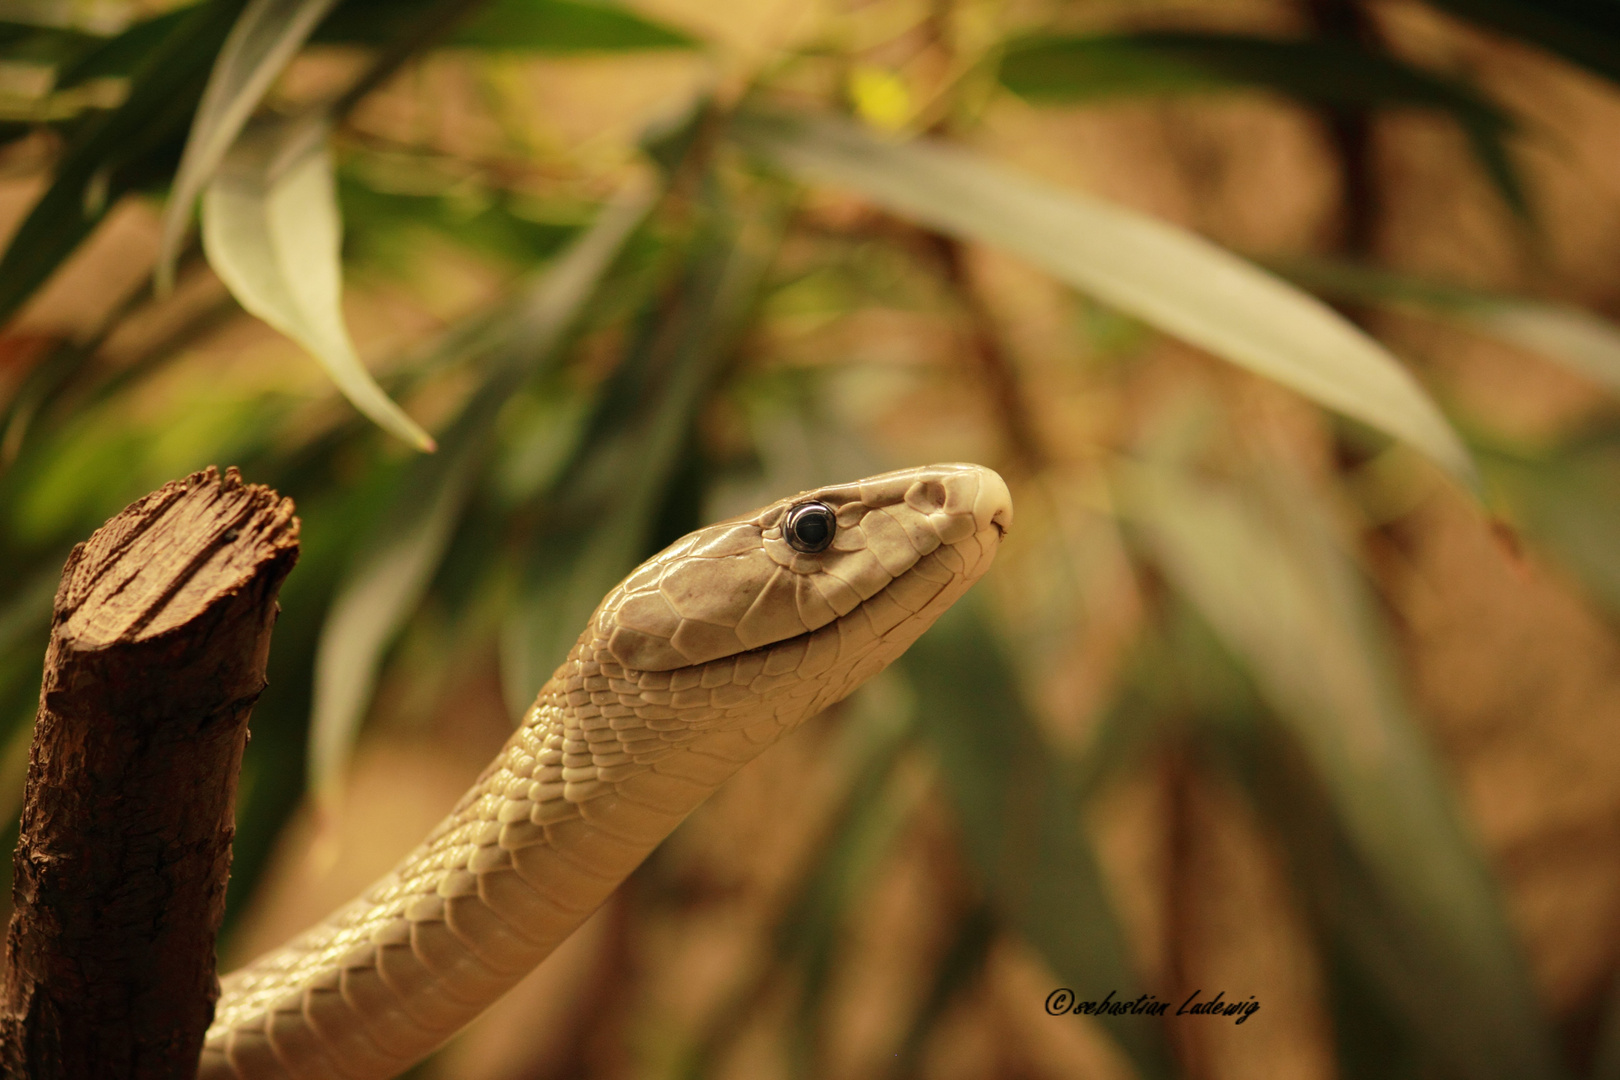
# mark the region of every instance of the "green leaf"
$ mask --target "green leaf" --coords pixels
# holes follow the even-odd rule
[[[1515,522],[1526,530],[1528,539],[1578,580],[1591,597],[1612,615],[1620,615],[1620,440],[1611,432],[1604,437],[1581,441],[1538,458],[1481,450],[1481,461],[1489,486],[1506,501]]]
[[[954,235],[1006,248],[1097,298],[1219,356],[1411,443],[1472,488],[1478,482],[1466,449],[1416,381],[1386,350],[1323,304],[1237,256],[1177,227],[1078,193],[1058,189],[939,142],[922,140],[898,144],[885,142],[849,124],[831,118],[755,113],[740,116],[733,133],[745,146],[802,180],[851,187],[889,210]]]
[[[45,124],[66,135],[85,120],[85,113],[102,112],[118,105],[128,87],[122,82],[147,59],[191,12],[182,8],[136,23],[118,35],[105,37],[62,26],[36,26],[25,23],[0,21],[0,59],[24,68],[35,67],[50,80],[48,92],[38,93],[20,86],[1,96],[5,119],[0,121],[0,144],[19,138]],[[88,87],[90,80],[113,80],[111,85]]]
[[[996,939],[993,913],[982,905],[971,910],[959,923],[950,945],[936,968],[927,996],[912,1018],[897,1054],[899,1064],[896,1070],[900,1076],[918,1076],[928,1038],[946,1016],[950,1006],[979,980]]]
[[[881,675],[866,687],[851,711],[849,741],[860,743],[853,753],[852,778],[827,829],[824,840],[773,930],[773,943],[778,965],[798,960],[799,991],[792,1037],[802,1074],[823,1075],[830,993],[834,988],[840,947],[846,943],[848,926],[857,917],[885,860],[929,793],[929,785],[896,769],[905,752],[913,747],[916,723],[908,702]],[[748,1002],[753,1006],[766,988],[758,987]]]
[[[70,28],[36,25],[31,23],[0,19],[0,56],[9,61],[33,64],[55,65],[80,55],[100,44],[101,38]]]
[[[566,53],[574,52],[696,48],[699,43],[690,36],[646,19],[625,8],[605,4],[567,0],[496,0],[451,37],[449,44],[490,50]]]
[[[298,573],[291,575],[281,593],[281,608],[266,674],[268,684],[254,708],[252,737],[245,751],[238,795],[233,857],[221,946],[229,950],[229,937],[274,861],[272,857],[288,821],[304,802],[313,668],[319,634],[336,585],[355,539],[376,521],[378,496],[385,495],[398,470],[370,469],[355,483],[335,484],[328,451],[340,444],[331,441],[308,448],[303,462],[260,475],[279,490],[300,492],[299,509],[304,521]]]
[[[652,202],[653,185],[635,179],[605,208],[592,228],[529,285],[511,318],[499,329],[483,336],[481,350],[493,353],[490,374],[446,434],[440,452],[410,465],[378,530],[357,550],[323,627],[315,660],[308,776],[318,798],[329,802],[335,794],[372,696],[385,651],[421,599],[441,563],[455,527],[486,471],[500,411],[520,384],[555,354],[557,345]]]
[[[1389,54],[1370,51],[1347,42],[1172,31],[1114,35],[1030,37],[1011,44],[1001,61],[1000,80],[1008,89],[1032,101],[1073,102],[1122,95],[1197,93],[1237,89],[1269,90],[1320,107],[1351,109],[1403,107],[1439,110],[1451,116],[1465,132],[1478,160],[1509,206],[1522,216],[1528,212],[1523,187],[1503,142],[1515,125],[1501,108],[1471,86],[1406,63]]]
[[[705,225],[685,255],[682,275],[669,294],[652,300],[617,370],[603,383],[594,413],[557,485],[544,497],[540,533],[531,541],[519,599],[513,604],[502,634],[502,674],[508,706],[519,715],[565,655],[602,596],[643,557],[652,553],[657,514],[677,479],[697,415],[756,302],[763,275],[773,256],[781,225],[774,207],[762,207],[741,222],[711,195],[706,197]]]
[[[184,7],[133,24],[120,33],[81,51],[58,69],[56,84],[59,89],[74,86],[96,78],[127,76],[137,69],[153,50],[159,48],[164,40],[191,12]]]
[[[1297,283],[1325,295],[1386,306],[1394,310],[1429,316],[1511,345],[1534,351],[1620,394],[1620,327],[1585,309],[1467,288],[1445,282],[1358,265],[1320,260],[1297,261],[1275,264],[1277,271]]]
[[[201,94],[207,70],[228,31],[239,5],[235,0],[214,0],[187,10],[133,72],[128,96],[118,108],[95,117],[84,124],[58,166],[52,183],[15,234],[0,261],[0,322],[10,317],[94,228],[117,198],[152,174],[154,158],[167,156],[169,140],[183,130]]]
[[[420,253],[421,229],[432,229],[456,243],[527,267],[555,256],[559,249],[579,233],[580,226],[573,222],[537,221],[518,213],[504,193],[491,191],[488,203],[470,203],[451,194],[410,194],[378,189],[353,172],[340,166],[338,182],[349,263],[368,259],[390,267],[409,268]]]
[[[251,0],[223,44],[197,111],[164,214],[158,255],[154,273],[160,295],[172,290],[175,261],[197,197],[219,165],[271,85],[336,0]]]
[[[1201,618],[1179,599],[1172,598],[1140,659],[1146,660],[1129,681],[1126,695],[1163,699],[1180,757],[1214,780],[1234,780],[1245,790],[1270,835],[1282,843],[1303,912],[1312,921],[1324,972],[1339,1074],[1345,1080],[1387,1080],[1427,1076],[1436,1073],[1438,1064],[1400,1001],[1391,998],[1384,985],[1424,983],[1427,972],[1411,973],[1400,966],[1409,958],[1402,940],[1411,934],[1402,913],[1384,901],[1378,880],[1356,854],[1286,720],[1279,720],[1256,695],[1254,683]]]
[[[711,1076],[782,976],[797,964],[800,986],[795,1037],[803,1071],[816,1076],[817,1057],[832,962],[851,914],[872,885],[879,867],[928,789],[897,767],[915,746],[916,716],[903,681],[884,671],[864,685],[846,708],[833,756],[844,763],[845,784],[809,856],[803,861],[771,932],[767,956],[710,1013],[702,1031],[682,1054],[671,1074],[692,1080]]]
[[[1458,322],[1474,331],[1533,351],[1561,363],[1572,370],[1602,384],[1611,391],[1620,392],[1620,327],[1586,310],[1572,306],[1522,300],[1501,299],[1458,314]]]
[[[56,560],[52,561],[28,574],[19,574],[13,581],[13,586],[0,601],[0,659],[8,658],[20,651],[32,652],[37,662],[37,649],[44,642],[50,624],[53,601],[62,574]],[[30,663],[29,667],[37,669],[37,663]]]
[[[309,785],[320,804],[335,805],[352,747],[372,697],[383,655],[408,616],[417,608],[479,479],[493,424],[488,395],[478,395],[446,436],[442,452],[420,459],[404,473],[400,499],[384,519],[383,527],[361,547],[323,625],[315,661],[309,756]]]
[[[554,264],[537,275],[519,294],[498,363],[508,369],[522,371],[551,353],[570,326],[632,234],[651,210],[663,188],[648,175],[637,175],[626,181],[614,198],[604,205],[591,229],[576,239]]]
[[[1592,1063],[1586,1080],[1620,1080],[1620,995],[1611,984],[1602,1012],[1591,1059]]]
[[[492,0],[450,35],[445,45],[490,50],[565,54],[569,53],[694,48],[699,44],[690,36],[646,19],[625,8],[586,0]],[[334,43],[373,44],[386,40],[423,5],[423,0],[373,0],[363,3],[348,3],[338,8],[317,32],[317,40]]]
[[[1432,0],[1434,6],[1521,40],[1543,47],[1606,78],[1620,81],[1620,9],[1610,0]]]
[[[1080,1000],[1135,1000],[1143,991],[1090,844],[1081,830],[1081,803],[1044,746],[1002,649],[971,597],[955,605],[901,657],[900,665],[912,685],[923,733],[937,749],[946,790],[961,821],[965,852],[1001,921],[1018,929]],[[1119,1041],[1143,1077],[1165,1077],[1173,1072],[1161,1024],[1147,1017],[1126,1015],[1097,1018]]]
[[[1109,96],[1247,88],[1268,89],[1317,104],[1337,106],[1410,106],[1446,109],[1505,130],[1512,124],[1502,110],[1465,84],[1433,74],[1385,54],[1334,41],[1172,31],[1112,35],[1028,37],[1010,44],[1003,57],[999,74],[1002,84],[1021,96],[1037,101],[1070,102]]]
[[[352,404],[380,426],[419,449],[432,450],[435,442],[387,396],[358,358],[344,323],[341,307],[340,223],[324,118],[268,122],[240,137],[203,196],[203,242],[209,262],[244,308],[299,343],[319,361]]]
[[[1494,886],[1443,776],[1411,716],[1367,594],[1330,531],[1328,514],[1301,485],[1273,475],[1250,490],[1235,491],[1192,481],[1169,465],[1120,466],[1116,476],[1121,503],[1163,571],[1253,675],[1260,693],[1304,755],[1360,875],[1337,879],[1326,902],[1393,1009],[1408,1019],[1448,1074],[1475,1078],[1561,1076],[1529,977]]]

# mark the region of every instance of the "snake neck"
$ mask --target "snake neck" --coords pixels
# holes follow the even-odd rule
[[[522,978],[590,915],[631,871],[714,789],[788,730],[809,704],[809,688],[760,656],[743,656],[673,672],[633,672],[597,659],[600,644],[588,632],[541,692],[519,728],[449,816],[388,875],[357,900],[299,938],[225,978],[198,1075],[207,1079],[295,1076],[371,1078],[391,1076],[436,1047]]]

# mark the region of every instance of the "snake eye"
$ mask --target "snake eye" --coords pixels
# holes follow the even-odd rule
[[[787,513],[783,526],[783,534],[789,545],[798,551],[812,554],[824,551],[831,545],[836,529],[836,518],[832,509],[821,502],[808,502],[792,507]]]

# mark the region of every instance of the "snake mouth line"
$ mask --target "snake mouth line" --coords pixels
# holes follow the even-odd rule
[[[807,642],[809,638],[836,628],[859,614],[865,604],[882,595],[907,576],[915,573],[917,564],[913,564],[881,589],[864,599],[854,608],[817,628],[804,631],[779,640],[669,670],[680,671],[700,669],[711,664],[733,662],[745,657],[762,654],[791,645],[796,642]],[[951,580],[938,584],[938,589],[924,604],[878,636],[885,637],[894,629],[922,612],[956,582],[957,575]],[[1005,537],[1007,530],[998,513],[989,523],[995,527],[997,544]],[[948,545],[941,545],[935,552]]]

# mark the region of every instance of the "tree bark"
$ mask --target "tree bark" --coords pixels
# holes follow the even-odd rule
[[[251,708],[261,691],[279,587],[296,560],[298,526],[291,501],[228,470],[222,477],[212,468],[165,486],[128,507],[71,552],[57,592],[27,782],[0,999],[0,1073],[13,1078],[192,1078],[218,995],[213,939],[221,922],[234,828],[234,797]]]

